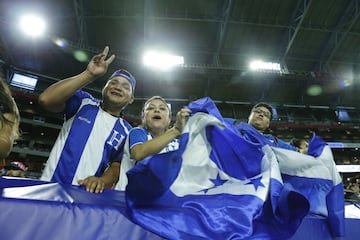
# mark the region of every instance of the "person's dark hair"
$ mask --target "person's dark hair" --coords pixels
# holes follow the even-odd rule
[[[258,102],[260,103],[255,104],[251,110],[252,111],[257,108],[260,107],[264,107],[268,109],[271,115],[270,120],[271,121],[273,116],[273,112],[272,108],[269,104],[262,102]]]
[[[292,138],[289,143],[289,144],[298,148],[300,148],[300,147],[302,140],[303,139],[296,138]]]

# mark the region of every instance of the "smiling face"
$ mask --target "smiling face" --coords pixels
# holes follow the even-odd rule
[[[258,131],[263,132],[269,127],[271,118],[271,114],[269,110],[266,107],[260,106],[253,109],[252,110],[248,120],[248,123],[257,129]]]
[[[107,82],[102,91],[103,99],[103,109],[111,114],[116,116],[120,115],[120,113],[128,104],[132,103],[134,99],[130,82],[126,79],[122,77],[118,76],[112,78]]]
[[[166,131],[168,128],[170,124],[171,120],[171,113],[169,108],[165,100],[160,97],[156,97],[149,99],[146,103],[143,109],[142,115],[142,119],[143,125],[151,134],[156,135],[160,134]]]

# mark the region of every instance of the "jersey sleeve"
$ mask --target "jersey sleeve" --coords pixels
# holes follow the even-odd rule
[[[129,149],[132,149],[135,145],[140,144],[147,141],[148,139],[148,135],[147,131],[143,128],[136,127],[136,128],[131,129],[131,130],[129,133]]]
[[[83,99],[87,98],[91,99],[95,101],[95,100],[89,93],[79,90],[77,91],[76,91],[74,95],[69,98],[66,103],[66,106],[64,112],[66,120],[67,120],[74,116],[79,109],[83,100]]]

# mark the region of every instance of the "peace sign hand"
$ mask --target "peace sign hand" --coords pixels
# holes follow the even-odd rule
[[[107,71],[108,67],[113,61],[115,59],[115,55],[114,54],[112,55],[107,59],[106,60],[109,51],[109,47],[107,46],[106,45],[103,52],[94,56],[93,57],[89,63],[87,67],[87,71],[96,78],[103,76]]]

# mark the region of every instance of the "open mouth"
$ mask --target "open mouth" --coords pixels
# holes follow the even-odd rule
[[[111,91],[110,94],[116,96],[121,97],[122,96],[120,92],[115,91]]]
[[[153,116],[153,119],[156,120],[161,120],[162,119],[161,116],[157,115]]]

